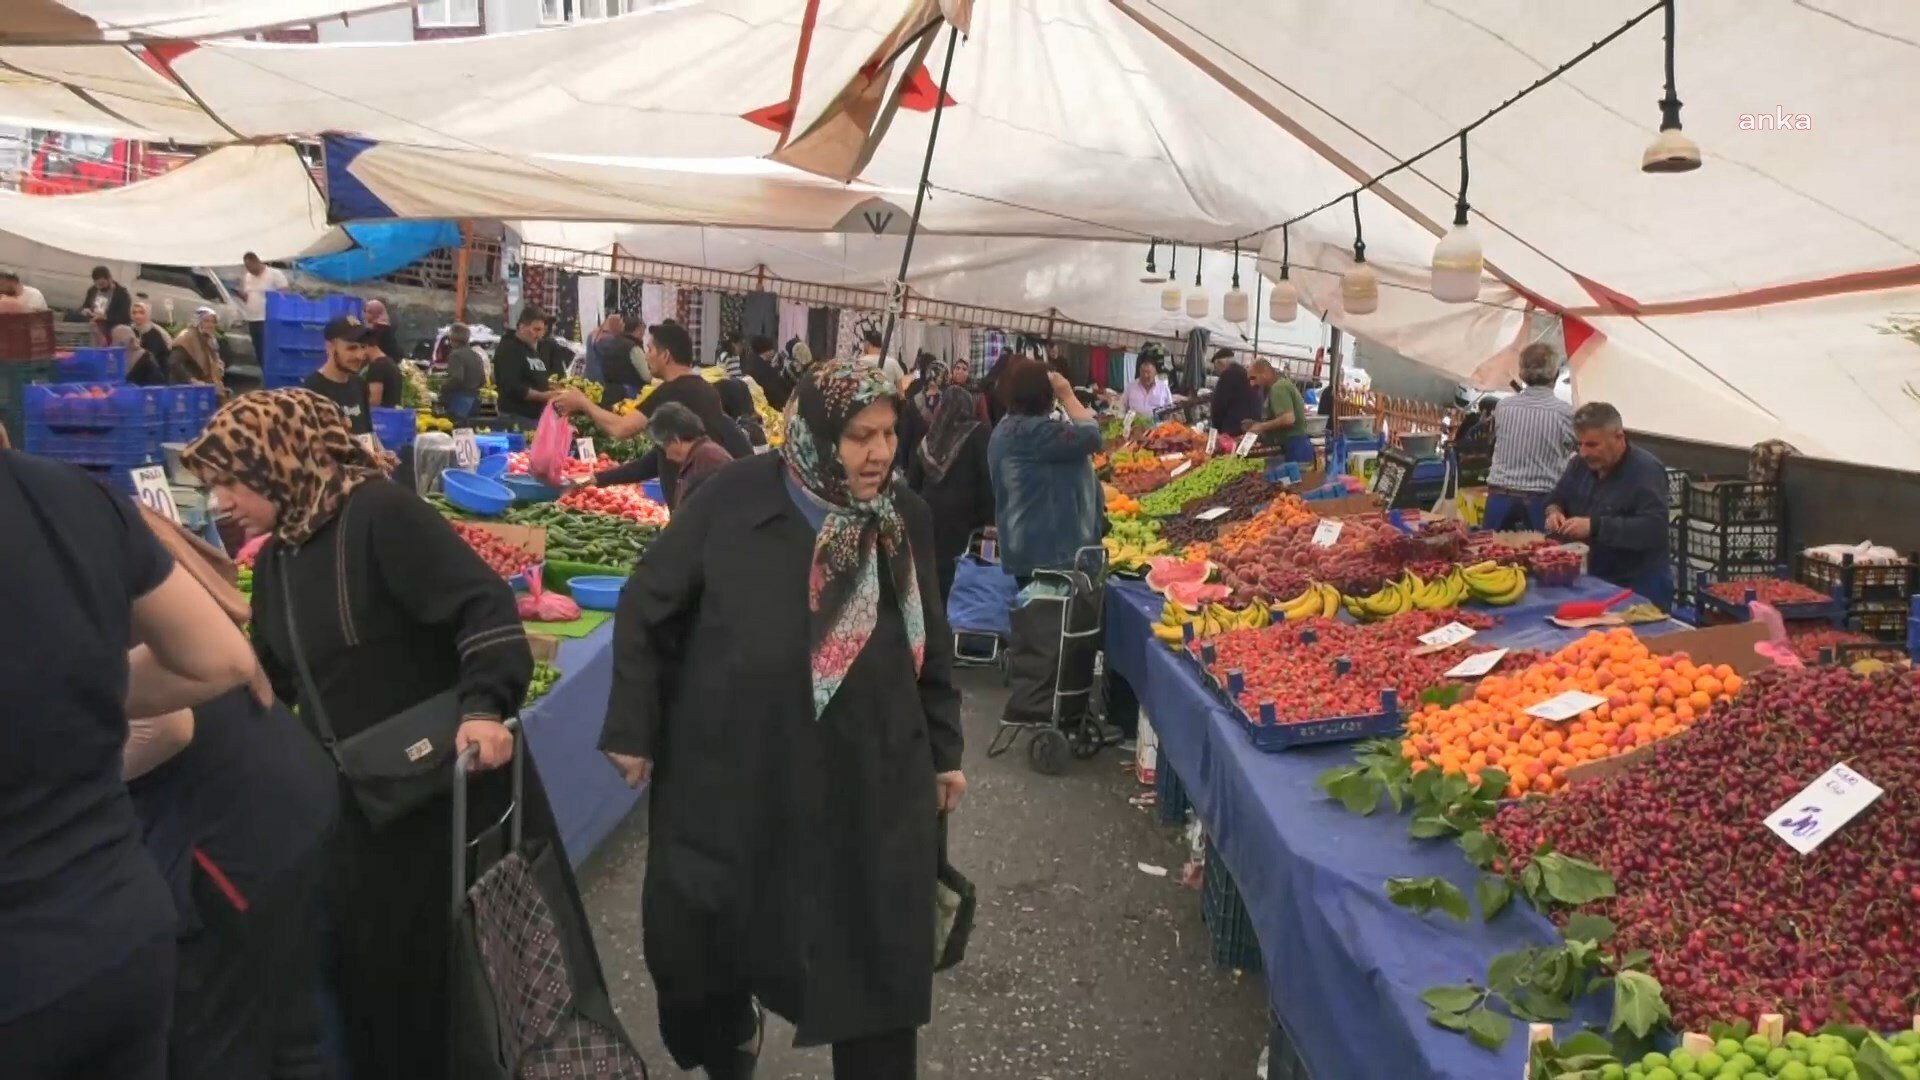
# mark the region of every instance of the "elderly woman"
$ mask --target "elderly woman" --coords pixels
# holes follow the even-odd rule
[[[143,348],[139,338],[131,326],[119,326],[110,331],[110,345],[122,349],[125,355],[126,383],[138,386],[154,386],[165,385],[167,380],[166,372],[160,360]]]
[[[497,770],[513,755],[514,739],[501,720],[518,712],[534,665],[511,590],[424,501],[385,478],[387,464],[356,441],[340,408],[312,391],[285,388],[242,395],[222,408],[181,459],[210,488],[220,509],[254,534],[270,534],[256,559],[252,628],[261,662],[280,699],[298,703],[302,727],[323,746],[332,747],[419,706],[445,718],[444,738],[435,736],[420,767],[450,771],[454,753],[474,745],[481,769]],[[451,870],[447,856],[450,792],[443,788],[397,813],[376,815],[365,788],[339,773],[340,822],[327,867],[337,981],[352,1076],[440,1080],[449,1076]],[[498,818],[509,798],[507,773],[496,770],[473,783],[470,826],[484,828]],[[529,768],[527,829],[546,836],[552,828],[535,772]]]
[[[658,408],[651,419],[649,433],[662,454],[678,468],[679,481],[668,499],[669,509],[675,509],[684,505],[693,492],[722,467],[734,460],[726,448],[708,435],[704,423],[691,409],[677,402],[668,402]]]
[[[951,636],[938,601],[930,517],[922,500],[891,482],[898,400],[893,382],[872,364],[845,360],[822,363],[797,384],[782,452],[740,461],[707,481],[642,558],[616,615],[614,682],[600,744],[631,784],[652,775],[649,864],[643,902],[646,958],[656,984],[665,1044],[680,1066],[730,1080],[753,1074],[757,1001],[797,1024],[797,1045],[832,1045],[835,1080],[909,1080],[916,1074],[916,1032],[931,1016],[938,811],[954,809],[965,789],[958,693],[951,684]]]
[[[958,559],[964,554],[973,531],[994,524],[994,499],[988,462],[989,430],[977,412],[974,396],[961,386],[950,385],[939,391],[936,406],[925,435],[907,463],[907,482],[927,503],[933,519],[937,573],[943,603],[952,586]]]
[[[196,309],[192,323],[174,339],[167,357],[168,381],[176,384],[201,383],[224,386],[225,361],[223,336],[219,329],[217,313],[209,306]]]
[[[152,321],[150,304],[143,300],[136,300],[131,307],[131,328],[142,348],[158,360],[164,360],[170,350],[171,342],[164,328]]]

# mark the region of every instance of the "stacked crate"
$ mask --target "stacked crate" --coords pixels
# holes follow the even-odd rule
[[[1784,489],[1780,484],[1731,479],[1687,479],[1684,515],[1670,523],[1670,530],[1679,533],[1674,548],[1676,585],[1683,583],[1695,593],[1702,575],[1709,583],[1784,577],[1787,561],[1787,522]],[[1697,603],[1698,597],[1689,592],[1689,599]]]
[[[294,293],[270,292],[266,295],[263,355],[260,359],[264,387],[271,389],[298,386],[320,368],[326,357],[324,330],[327,323],[338,317],[363,318],[363,303],[358,297],[329,296],[311,300]]]
[[[1668,491],[1668,528],[1669,554],[1674,580],[1674,607],[1690,607],[1696,603],[1692,578],[1687,572],[1686,559],[1686,544],[1687,532],[1685,510],[1688,475],[1684,470],[1666,468]]]
[[[1848,555],[1838,563],[1802,554],[1795,556],[1794,579],[1812,587],[1837,594],[1844,604],[1846,626],[1883,641],[1902,642],[1907,637],[1910,606],[1913,598],[1920,590],[1920,556],[1913,555],[1888,563],[1860,564]]]
[[[1203,917],[1210,931],[1212,958],[1217,968],[1258,973],[1262,968],[1262,957],[1248,910],[1224,864],[1209,837],[1206,841],[1203,887]]]
[[[184,429],[190,415],[214,388],[193,386],[157,387],[99,384],[28,385],[24,393],[24,449],[31,453],[73,464],[121,490],[132,493],[131,470],[163,461],[162,444]]]
[[[51,379],[54,370],[55,338],[52,317],[48,312],[32,313],[0,313],[0,422],[14,446],[21,446],[24,440],[25,387]]]

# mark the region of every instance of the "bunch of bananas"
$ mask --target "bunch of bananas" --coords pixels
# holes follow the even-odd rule
[[[1274,611],[1288,622],[1318,617],[1332,618],[1339,609],[1342,597],[1334,586],[1312,582],[1301,595],[1280,605]]]
[[[550,379],[549,388],[553,390],[570,389],[579,389],[593,404],[600,404],[604,395],[604,388],[602,384],[588,379],[558,375]]]
[[[416,433],[441,432],[451,433],[455,427],[450,419],[435,417],[422,409],[416,413]]]
[[[1468,599],[1472,593],[1463,573],[1457,568],[1445,577],[1426,582],[1410,572],[1407,576],[1412,589],[1411,598],[1413,606],[1418,610],[1427,611],[1455,608]]]
[[[1414,607],[1412,585],[1405,577],[1387,584],[1374,594],[1362,597],[1344,596],[1342,600],[1346,611],[1360,622],[1372,622],[1398,615]]]
[[[1234,630],[1263,628],[1273,621],[1272,612],[1264,602],[1257,600],[1238,612],[1231,611],[1217,603],[1209,604],[1197,611],[1189,611],[1171,599],[1164,603],[1160,619],[1153,627],[1154,637],[1174,647],[1180,647],[1184,640],[1184,626],[1193,624],[1195,637],[1207,637]]]
[[[1149,559],[1169,552],[1171,545],[1155,536],[1149,535],[1144,539],[1136,537],[1122,538],[1110,533],[1102,542],[1106,552],[1109,568],[1115,571],[1137,571],[1145,568]]]
[[[1527,577],[1523,568],[1486,561],[1466,568],[1460,572],[1474,598],[1491,606],[1506,606],[1516,603],[1526,593]]]

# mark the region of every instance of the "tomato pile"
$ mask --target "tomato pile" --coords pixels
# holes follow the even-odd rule
[[[638,524],[664,524],[668,519],[668,512],[662,504],[647,498],[639,487],[632,485],[620,485],[611,487],[580,487],[567,492],[558,501],[561,506],[585,511],[622,517]]]
[[[614,468],[618,462],[601,452],[593,463],[589,463],[571,456],[566,459],[565,474],[568,478],[582,477]],[[506,470],[507,475],[529,475],[529,463],[528,454],[522,450],[508,453],[508,464]]]
[[[1647,745],[1685,729],[1740,690],[1742,680],[1728,665],[1697,666],[1683,653],[1656,656],[1628,629],[1618,627],[1605,633],[1592,632],[1540,662],[1516,670],[1508,659],[1510,674],[1493,674],[1481,681],[1471,696],[1448,706],[1428,705],[1409,719],[1402,752],[1417,773],[1433,767],[1449,774],[1463,774],[1476,783],[1482,769],[1497,768],[1508,776],[1507,796],[1552,792],[1566,786],[1568,769]],[[1529,715],[1525,710],[1569,690],[1605,697],[1606,701],[1566,722],[1552,722]]]
[[[1544,842],[1569,855],[1593,861],[1611,874],[1618,894],[1589,909],[1612,919],[1619,933],[1611,948],[1647,950],[1678,1027],[1778,1010],[1803,1033],[1836,1020],[1884,1031],[1909,1027],[1920,987],[1920,828],[1920,740],[1913,736],[1920,709],[1920,673],[1899,670],[1864,676],[1829,667],[1756,673],[1740,696],[1679,737],[1656,745],[1648,762],[1549,799],[1524,801],[1501,810],[1488,829],[1521,861]],[[1771,816],[1836,763],[1844,763],[1886,792],[1809,854],[1801,856],[1766,825]]]
[[[469,522],[449,520],[448,524],[482,559],[492,570],[504,579],[510,579],[535,565],[536,561],[530,553],[507,542],[481,527]]]
[[[1215,648],[1215,661],[1209,670],[1225,685],[1230,670],[1240,669],[1245,684],[1238,703],[1257,722],[1263,702],[1273,703],[1278,724],[1293,724],[1334,717],[1378,713],[1382,689],[1397,689],[1402,702],[1411,702],[1422,692],[1445,682],[1443,674],[1472,651],[1460,648],[1411,657],[1420,635],[1454,621],[1480,630],[1493,626],[1493,620],[1482,614],[1460,611],[1409,612],[1370,624],[1355,624],[1320,618],[1273,624],[1263,628],[1232,631],[1209,639]],[[1336,674],[1336,661],[1347,660],[1351,666],[1344,675]]]

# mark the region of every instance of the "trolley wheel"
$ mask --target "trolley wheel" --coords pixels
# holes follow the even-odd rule
[[[1108,744],[1105,729],[1092,714],[1083,718],[1070,737],[1070,750],[1074,759],[1083,761],[1093,758]]]
[[[1030,766],[1038,773],[1048,776],[1059,776],[1065,772],[1071,751],[1067,737],[1059,729],[1050,727],[1035,731],[1030,741],[1028,754]]]

